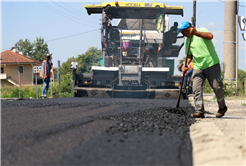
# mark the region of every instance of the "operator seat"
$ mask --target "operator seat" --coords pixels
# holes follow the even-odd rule
[[[117,47],[115,48],[120,47],[120,34],[117,26],[113,26],[109,27],[109,43],[111,47]]]

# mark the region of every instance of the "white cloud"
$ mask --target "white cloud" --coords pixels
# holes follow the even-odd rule
[[[208,26],[214,27],[216,25],[213,23],[209,23]]]
[[[212,40],[214,44],[216,44],[222,42],[223,38],[221,37],[224,35],[224,31],[213,31],[211,32],[213,35],[213,40]]]
[[[220,30],[218,31],[214,31],[210,32],[214,35],[213,36],[217,38],[218,37],[220,37],[224,35],[224,31]]]
[[[212,40],[214,44],[218,43],[219,41],[218,40],[213,38],[213,40]]]
[[[204,24],[204,23],[200,25],[200,27],[211,28],[219,28],[219,26],[214,24],[215,23],[211,22],[207,24]]]

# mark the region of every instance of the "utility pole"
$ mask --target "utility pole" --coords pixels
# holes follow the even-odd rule
[[[59,86],[60,82],[60,60],[57,61],[58,67],[57,72],[58,84]]]
[[[21,98],[20,84],[20,66],[18,62],[18,71],[19,85],[19,98]]]
[[[193,17],[191,18],[192,24],[195,28],[196,26],[196,0],[193,0]]]
[[[225,5],[224,24],[224,56],[225,72],[224,76],[226,80],[236,80],[236,27],[237,29],[236,23],[237,5],[237,1],[225,1]]]

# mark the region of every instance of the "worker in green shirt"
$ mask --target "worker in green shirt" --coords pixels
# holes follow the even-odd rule
[[[223,83],[221,77],[221,71],[220,67],[219,58],[212,42],[213,34],[209,32],[206,28],[193,28],[189,22],[185,21],[177,31],[179,34],[180,32],[186,37],[185,46],[185,50],[187,54],[189,40],[191,40],[190,50],[188,54],[187,64],[182,67],[183,74],[187,73],[189,63],[194,59],[194,68],[192,78],[193,76],[193,89],[194,101],[196,112],[190,115],[195,118],[204,118],[203,91],[202,87],[206,78],[214,91],[216,96],[219,109],[216,115],[217,118],[221,118],[226,113],[227,109],[224,98]]]

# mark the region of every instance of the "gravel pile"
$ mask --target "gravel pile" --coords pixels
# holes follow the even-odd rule
[[[158,131],[161,136],[163,131],[173,131],[173,129],[176,133],[183,132],[188,132],[189,130],[189,126],[195,122],[195,120],[191,118],[190,117],[190,113],[195,111],[190,107],[183,108],[186,112],[182,112],[178,109],[173,109],[162,107],[157,107],[159,108],[155,108],[143,110],[138,110],[134,112],[126,113],[121,113],[117,115],[101,116],[100,116],[95,119],[104,120],[115,120],[117,121],[116,125],[112,126],[105,132],[109,134],[110,135],[112,135],[116,133],[121,133],[123,134],[123,138],[127,139],[127,132],[133,131],[136,132],[143,131],[148,133],[149,134],[153,133],[154,131]],[[177,110],[177,112],[173,111]]]

